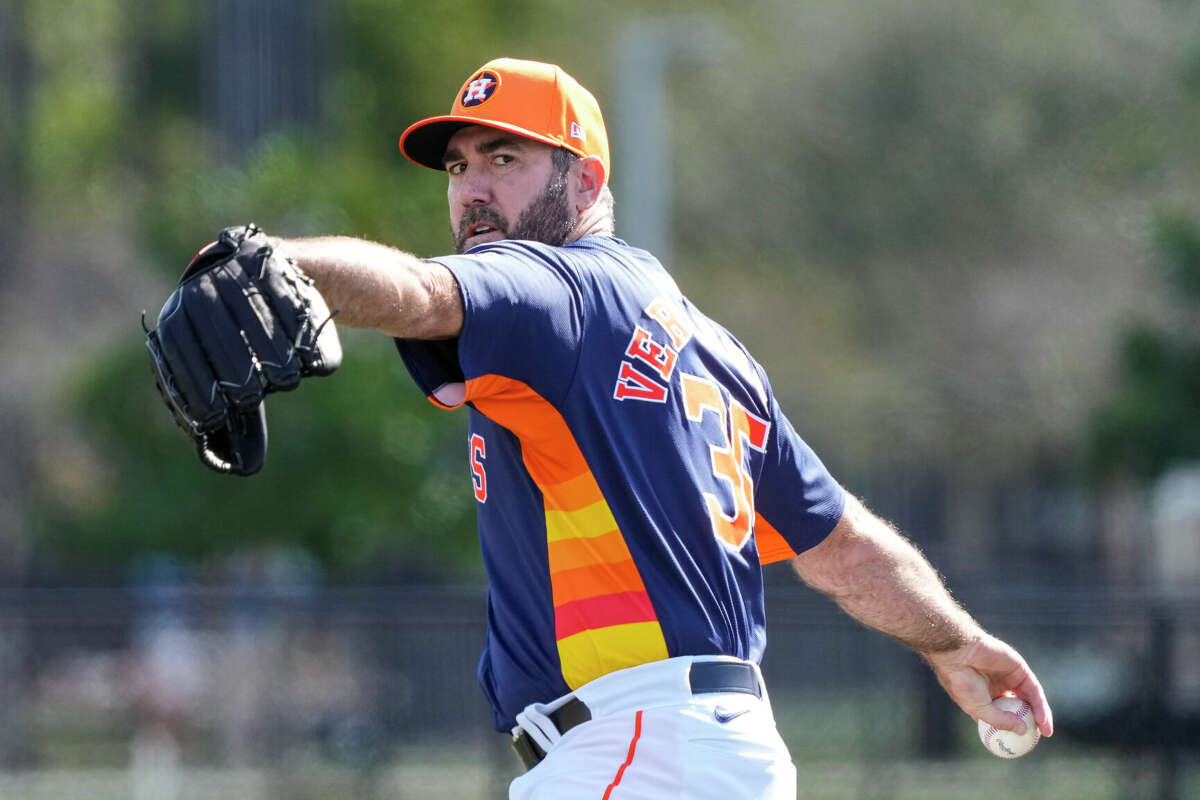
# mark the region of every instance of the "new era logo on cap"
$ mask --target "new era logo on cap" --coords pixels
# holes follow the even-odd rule
[[[490,98],[500,83],[499,75],[490,71],[481,71],[468,81],[460,98],[460,102],[463,107],[472,107],[480,105]]]
[[[582,141],[586,141],[586,133],[580,124],[575,121],[570,122],[569,135],[570,138],[578,139]]]

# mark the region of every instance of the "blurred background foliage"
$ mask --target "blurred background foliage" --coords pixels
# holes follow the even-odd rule
[[[386,338],[343,331],[348,356],[339,374],[268,402],[272,441],[265,470],[252,480],[225,479],[202,470],[154,394],[136,318],[144,308],[151,320],[189,257],[223,226],[254,220],[275,235],[351,234],[432,256],[450,249],[442,175],[408,165],[395,148],[399,133],[416,118],[444,111],[461,80],[490,57],[511,55],[559,62],[599,96],[613,129],[616,41],[645,24],[683,28],[699,19],[721,33],[710,50],[677,57],[668,74],[673,271],[686,292],[745,341],[764,363],[795,425],[853,490],[928,475],[954,502],[971,488],[1023,481],[1150,480],[1174,462],[1200,458],[1200,226],[1200,150],[1200,14],[1193,4],[1161,0],[1041,4],[1009,0],[973,7],[936,0],[879,3],[763,2],[574,4],[557,0],[463,1],[454,5],[386,0],[315,2],[8,0],[0,107],[5,165],[0,279],[12,381],[2,392],[10,462],[9,570],[119,567],[146,550],[171,550],[197,563],[248,546],[299,545],[343,574],[473,575],[477,572],[463,415],[435,412],[411,384]],[[614,184],[620,234],[621,198],[639,187]],[[267,53],[270,70],[238,53]]]
[[[1158,476],[1173,464],[1200,459],[1200,225],[1191,219],[1167,215],[1154,218],[1151,231],[1161,277],[1173,301],[1170,313],[1158,321],[1140,317],[1126,326],[1120,334],[1117,351],[1117,384],[1095,411],[1085,441],[1087,463],[1093,478],[1107,478],[1118,472],[1129,472],[1144,480]]]

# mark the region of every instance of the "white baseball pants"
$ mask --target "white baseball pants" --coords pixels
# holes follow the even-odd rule
[[[517,718],[519,727],[535,738],[546,753],[545,759],[510,784],[509,800],[796,800],[796,770],[776,727],[765,688],[760,698],[742,692],[693,694],[687,678],[693,661],[730,660],[719,657],[681,657],[642,665],[606,675],[551,703],[530,705]],[[560,735],[548,715],[574,696],[585,703],[592,718]]]

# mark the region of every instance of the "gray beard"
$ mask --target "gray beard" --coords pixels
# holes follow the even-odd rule
[[[566,244],[578,220],[567,199],[567,171],[556,171],[539,194],[519,216],[514,226],[510,227],[506,218],[489,206],[474,206],[468,209],[460,221],[457,231],[452,230],[455,253],[464,253],[468,229],[479,222],[485,222],[505,232],[507,239],[537,241],[554,247]]]

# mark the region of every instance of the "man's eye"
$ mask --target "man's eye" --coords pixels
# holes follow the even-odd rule
[[[497,165],[505,165],[512,162],[515,157],[508,154],[496,154],[493,159],[493,163]]]
[[[462,161],[457,163],[451,164],[446,167],[447,172],[452,175],[456,175],[460,174],[465,170],[466,166]]]

